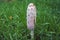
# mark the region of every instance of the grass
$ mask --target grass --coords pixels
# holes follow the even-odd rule
[[[58,7],[59,7],[59,1],[57,1],[58,0],[52,1],[52,0],[48,0],[46,1],[46,0],[44,1],[44,0],[42,1],[42,0],[33,0],[31,1],[31,0],[20,0],[15,2],[2,2],[2,3],[0,3],[0,40],[27,40],[30,39],[30,36],[29,35],[30,35],[29,33],[31,32],[27,29],[27,26],[26,26],[26,9],[27,9],[27,5],[32,2],[36,5],[36,8],[37,8],[37,21],[36,21],[36,26],[35,26],[35,38],[34,38],[35,40],[60,40],[60,21],[59,20],[60,20],[60,16],[59,16],[60,14],[58,12],[59,11],[59,8]],[[56,4],[55,6],[54,4]],[[55,3],[53,4],[53,3]],[[53,5],[53,6],[52,6]],[[57,5],[57,6],[56,6]]]

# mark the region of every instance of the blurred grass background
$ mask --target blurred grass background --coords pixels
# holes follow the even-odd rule
[[[32,2],[36,5],[37,11],[37,19],[35,27],[35,40],[60,40],[60,0],[0,0],[0,40],[28,40],[30,38],[29,33],[30,33],[28,29],[27,30],[26,21],[26,13],[27,5]]]

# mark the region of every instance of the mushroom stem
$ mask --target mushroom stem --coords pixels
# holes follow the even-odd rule
[[[34,40],[34,30],[31,30],[31,34],[30,32],[31,36],[31,40]]]

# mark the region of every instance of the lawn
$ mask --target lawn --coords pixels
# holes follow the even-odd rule
[[[31,0],[33,1],[29,0],[17,0],[19,1],[9,2],[0,2],[0,40],[26,40],[30,39],[30,32],[27,28],[26,23],[26,12],[28,4],[32,2],[36,5],[37,12],[37,16],[35,28],[34,32],[35,34],[34,39],[37,40],[60,40],[60,8],[59,3],[60,5],[59,1],[60,2],[59,0],[54,0],[56,1],[52,0]]]

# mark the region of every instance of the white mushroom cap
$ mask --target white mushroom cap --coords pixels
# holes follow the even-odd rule
[[[34,5],[35,4],[31,3],[27,6],[31,7],[34,6]]]

